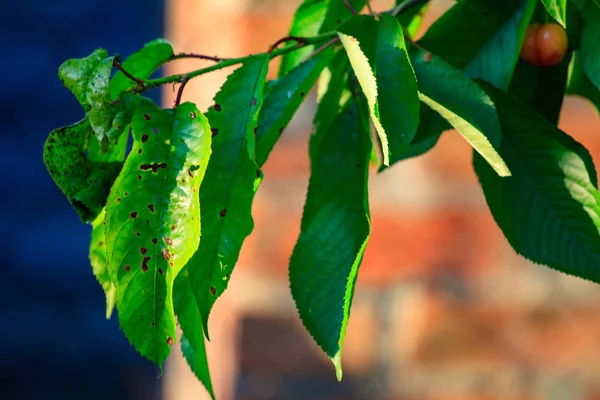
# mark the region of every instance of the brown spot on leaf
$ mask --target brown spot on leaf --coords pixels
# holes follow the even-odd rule
[[[115,200],[118,202],[122,201],[121,200],[121,198],[119,197]]]
[[[253,130],[253,132],[256,136],[257,131],[257,127],[254,127]]]
[[[147,206],[149,210],[153,213],[154,213],[154,205],[152,204],[150,204]]]
[[[142,263],[142,270],[143,272],[147,272],[148,270],[148,264],[147,266],[148,260],[149,262],[151,258],[149,255],[148,257],[144,257]]]
[[[225,274],[225,279],[229,279],[229,274]]]
[[[432,59],[432,54],[428,52],[426,52],[423,56],[423,61],[428,62],[430,62]]]
[[[151,325],[154,326],[155,326],[155,322],[152,322]]]
[[[153,238],[152,241],[153,244],[157,244],[157,238]]]
[[[146,254],[147,252],[147,248],[143,247],[141,247],[140,250],[141,254]]]
[[[105,244],[103,243],[105,242],[102,241],[98,242],[97,246],[100,247],[101,247]]]
[[[257,169],[256,176],[259,177],[261,176],[261,172],[260,169]]]
[[[142,149],[140,147],[138,150],[138,154],[141,154],[142,153]]]
[[[143,117],[145,120],[150,120],[151,118],[149,114],[144,114]]]
[[[136,236],[141,236],[141,233],[140,232],[136,232]]]
[[[189,116],[194,119],[197,117],[196,113],[194,112],[190,112]]]
[[[219,214],[221,218],[222,217],[225,217],[227,212],[227,211],[228,210],[224,209],[222,210],[221,210]]]
[[[170,256],[171,257],[168,249],[164,248],[162,251],[162,254],[164,258],[168,261],[170,260]]]
[[[140,175],[138,175],[138,180],[142,180],[142,176]]]
[[[172,246],[173,242],[171,238],[167,237],[165,237],[164,240],[167,245]]]
[[[214,136],[218,135],[219,130],[217,129],[219,128],[211,128],[211,137],[216,137]]]
[[[210,292],[212,295],[216,295],[216,288],[211,286],[210,288]]]
[[[215,104],[214,106],[214,110],[218,112],[220,112],[222,109],[220,105],[219,104]]]
[[[158,268],[158,273],[162,275],[164,272],[162,268]]]
[[[161,298],[159,298],[159,302],[162,302],[164,300]]]
[[[305,96],[305,92],[300,92],[300,97],[304,97]]]
[[[147,134],[143,134],[141,138],[141,140],[144,144],[148,139],[148,135]]]
[[[125,265],[124,268],[125,271],[129,271],[131,270],[131,266],[129,265]]]
[[[166,341],[166,343],[170,346],[174,345],[172,344],[174,343],[172,338],[170,337],[168,337]]]
[[[130,217],[133,219],[137,218],[138,213],[134,211],[135,212],[131,212],[130,215]]]
[[[157,172],[159,168],[165,169],[167,168],[167,164],[165,163],[164,162],[159,164],[159,163],[154,162],[153,164],[142,164],[140,167],[140,169],[145,171],[151,169],[153,173],[156,173]]]
[[[174,224],[172,227],[171,225],[171,229],[173,232],[176,228],[176,227]]]
[[[185,179],[183,177],[181,180],[182,183],[185,183]]]

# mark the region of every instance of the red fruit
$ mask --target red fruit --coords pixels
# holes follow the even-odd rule
[[[528,27],[520,54],[522,59],[528,63],[535,66],[552,66],[558,64],[564,56],[568,48],[568,40],[565,30],[559,25],[555,23],[542,24],[532,24]]]

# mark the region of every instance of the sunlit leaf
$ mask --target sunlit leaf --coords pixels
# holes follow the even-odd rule
[[[183,333],[181,337],[181,350],[192,371],[204,386],[213,400],[215,400],[206,352],[205,337],[202,326],[202,318],[199,311],[190,285],[187,267],[184,267],[175,279],[173,295],[174,299],[174,310]]]
[[[301,233],[291,256],[289,271],[291,291],[303,323],[318,344],[332,360],[339,380],[342,376],[341,355],[358,269],[370,232],[370,227],[367,192],[367,182],[371,145],[366,105],[360,110],[362,99],[351,99],[329,127],[324,130],[317,131],[316,135],[323,135],[311,164],[311,176],[301,226]]]
[[[172,110],[160,110],[152,102],[144,101],[133,116],[132,125],[134,144],[120,174],[110,192],[106,208],[105,243],[110,276],[117,290],[117,306],[121,328],[129,340],[142,355],[160,365],[166,358],[175,339],[175,325],[172,294],[173,280],[196,250],[200,234],[199,188],[210,156],[210,128],[206,119],[192,103],[185,103]]]
[[[255,158],[255,134],[269,60],[268,56],[256,56],[248,60],[239,68],[232,73],[214,99],[215,104],[209,109],[207,116],[211,125],[213,137],[212,148],[213,152],[201,190],[202,239],[198,248],[188,265],[189,280],[202,318],[205,334],[207,334],[207,323],[210,311],[215,301],[225,290],[238,258],[244,240],[252,231],[254,224],[251,212],[254,196],[263,176]]]
[[[500,178],[476,155],[474,164],[491,211],[497,223],[516,252],[537,263],[543,264],[563,272],[600,283],[600,195],[597,188],[597,177],[591,157],[585,148],[555,126],[516,100],[488,85],[483,85],[496,105],[504,134],[501,153],[513,172],[510,178]]]

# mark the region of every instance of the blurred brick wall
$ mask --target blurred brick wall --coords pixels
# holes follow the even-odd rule
[[[227,336],[231,340],[239,339],[232,355],[235,366],[229,369],[232,399],[271,399],[506,400],[600,399],[600,287],[532,264],[514,254],[492,219],[471,166],[471,148],[455,131],[446,133],[435,148],[425,156],[400,163],[382,174],[370,176],[370,197],[373,233],[361,268],[344,351],[345,378],[343,384],[336,384],[333,369],[300,325],[287,285],[287,264],[297,236],[308,179],[307,141],[314,104],[314,95],[309,98],[276,147],[264,169],[265,176],[254,205],[255,230],[246,243],[226,294],[218,302],[223,307],[212,314],[211,323],[232,313],[237,317],[236,334]],[[178,21],[190,20],[191,12],[198,21],[193,34],[184,23],[174,24],[171,32],[190,50],[227,55],[263,51],[277,38],[285,36],[294,8],[300,1],[279,2],[277,7],[232,7],[216,17],[208,10],[219,2],[172,1],[176,5],[203,3],[204,11],[187,8]],[[589,148],[596,162],[600,166],[600,122],[595,111],[582,99],[568,98],[559,125]],[[208,105],[223,76],[185,90],[188,97]],[[215,358],[231,349],[231,344],[210,344]],[[428,22],[451,3],[442,0],[429,12]],[[211,39],[224,40],[212,47]]]

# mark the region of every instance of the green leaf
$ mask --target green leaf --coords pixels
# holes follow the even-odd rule
[[[582,32],[580,54],[584,71],[596,88],[600,89],[600,29],[597,28],[600,26],[600,7],[593,3],[589,4],[582,13],[585,20],[585,24]]]
[[[86,159],[85,154],[88,142],[92,136],[89,122],[86,118],[73,125],[56,129],[51,132],[45,143],[43,157],[47,169],[55,182],[73,206],[83,222],[92,222],[100,213],[105,204],[110,189],[122,166],[122,162],[106,162]]]
[[[597,189],[597,178],[591,157],[585,148],[555,126],[518,101],[488,85],[481,84],[496,105],[504,134],[501,153],[514,174],[508,178],[498,178],[479,157],[475,155],[474,164],[490,209],[497,223],[516,252],[536,263],[543,264],[563,272],[600,283],[600,195]]]
[[[339,112],[341,108],[352,95],[348,85],[349,59],[344,51],[339,51],[328,65],[324,69],[319,79],[317,94],[317,109],[313,121],[313,127],[309,143],[309,150],[310,158],[312,161],[324,135],[315,135],[320,131],[326,131],[333,121]]]
[[[132,54],[123,62],[122,67],[128,72],[138,79],[144,80],[148,79],[157,68],[169,60],[174,56],[174,52],[170,43],[163,39],[156,39],[156,40],[146,43],[143,48]],[[120,93],[128,89],[136,86],[136,83],[124,75],[121,71],[117,71],[109,84],[109,90],[112,100],[118,99]]]
[[[393,153],[401,151],[413,140],[419,121],[419,103],[414,73],[407,55],[402,30],[396,19],[389,15],[383,14],[378,22],[367,16],[357,16],[342,26],[338,33],[340,39],[346,50],[353,69],[367,99],[371,115],[381,143],[384,165],[388,166]]]
[[[341,24],[354,16],[345,5],[343,1],[337,0],[304,0],[297,10],[294,17],[291,28],[289,32],[289,36],[305,37],[315,36],[321,33],[326,33],[334,30]],[[311,54],[315,49],[315,45],[307,46],[286,54],[281,57],[281,61],[279,73],[280,77],[284,76],[297,66]],[[361,10],[365,3],[365,0],[349,0],[349,3],[357,10]]]
[[[370,130],[366,107],[356,99],[351,99],[328,129],[315,133],[323,136],[311,165],[311,176],[301,226],[301,232],[291,257],[289,271],[291,291],[303,323],[316,342],[332,360],[339,380],[342,376],[341,352],[348,320],[358,269],[370,232],[370,227],[367,192],[368,170],[371,151]]]
[[[438,57],[415,47],[411,47],[410,55],[419,86],[419,98],[449,122],[486,160],[500,176],[510,176],[510,171],[498,153],[502,138],[502,134],[494,106],[488,95],[484,92],[470,79],[460,71],[448,64]]]
[[[215,105],[211,107],[207,115],[213,131],[213,153],[201,190],[202,239],[198,248],[188,265],[190,282],[203,320],[204,330],[208,337],[207,325],[209,314],[213,304],[226,288],[231,274],[237,261],[243,241],[252,231],[254,224],[251,213],[252,205],[255,193],[262,179],[262,173],[255,159],[255,138],[254,131],[257,126],[259,111],[263,101],[262,96],[269,60],[267,55],[252,57],[231,74],[215,98]]]
[[[102,62],[110,57],[105,49],[96,49],[93,53],[86,57],[77,59],[71,59],[64,62],[59,68],[58,76],[64,86],[72,92],[81,105],[86,111],[90,108],[88,100],[89,87],[92,85],[92,77],[97,77],[103,73],[98,74],[96,71],[98,69],[102,70],[106,67]]]
[[[111,97],[109,90],[110,77],[115,56],[109,58],[105,49],[99,49],[85,58],[68,60],[59,67],[59,78],[63,83],[75,96],[81,105],[86,111],[90,126],[100,141],[109,141],[121,135],[129,122],[130,114],[124,107],[127,102],[120,102]]]
[[[597,111],[600,113],[600,90],[595,86],[592,83],[587,76],[581,64],[581,57],[578,51],[576,52],[571,63],[569,79],[566,91],[567,94],[578,95],[587,99],[595,106]]]
[[[192,371],[204,386],[213,400],[215,400],[208,363],[206,351],[204,332],[201,324],[202,318],[199,311],[190,285],[187,267],[186,265],[175,278],[173,295],[174,301],[174,310],[183,333],[181,337],[181,350]]]
[[[419,41],[419,45],[439,56],[454,67],[462,68],[474,59],[480,51],[494,36],[498,35],[499,31],[522,6],[523,0],[471,0],[458,2],[436,21]],[[528,0],[528,4],[534,1]]]
[[[572,53],[570,51],[558,65],[547,67],[537,67],[520,60],[515,71],[509,92],[548,120],[556,125],[559,119],[560,113],[562,107],[568,74],[569,65]]]
[[[525,1],[521,7],[516,8],[510,17],[486,43],[479,49],[474,57],[467,64],[463,71],[470,77],[482,79],[503,90],[507,90],[509,86],[516,66],[519,58],[522,45],[527,28],[530,23],[536,2],[534,1]],[[446,52],[438,55],[445,59],[448,49]]]
[[[416,34],[421,25],[425,13],[429,4],[429,0],[418,4],[415,4],[409,8],[405,10],[396,17],[398,21],[404,29],[406,34],[409,38],[413,38]],[[397,0],[396,5],[410,1],[408,0]]]
[[[299,65],[293,69],[285,76],[275,81],[270,82],[268,94],[266,88],[263,105],[260,111],[256,135],[256,156],[259,167],[265,163],[276,142],[300,105],[315,83],[321,72],[331,59],[333,53],[329,51],[324,51]]]
[[[106,208],[105,241],[110,277],[117,290],[117,304],[120,326],[129,340],[142,355],[160,365],[166,359],[175,338],[175,327],[172,292],[173,281],[197,248],[200,230],[199,189],[210,155],[210,128],[206,119],[192,103],[185,103],[172,110],[161,110],[151,102],[145,100],[132,118],[134,144],[119,176],[111,189]]]
[[[548,13],[561,25],[566,29],[566,12],[567,0],[541,0]]]
[[[110,319],[115,305],[116,297],[116,289],[111,280],[110,279],[106,257],[105,235],[104,224],[105,211],[103,210],[99,216],[92,222],[92,233],[89,257],[95,278],[102,287],[104,291],[106,299],[106,319]]]

